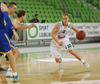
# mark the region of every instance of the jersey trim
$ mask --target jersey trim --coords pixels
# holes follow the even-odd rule
[[[1,8],[2,13],[3,12],[2,7],[3,3],[0,4]]]

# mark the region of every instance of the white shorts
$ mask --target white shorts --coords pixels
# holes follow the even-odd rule
[[[61,58],[61,52],[62,48],[65,48],[65,50],[73,50],[73,46],[71,42],[72,41],[70,41],[68,36],[64,37],[66,38],[58,39],[60,43],[62,41],[63,42],[63,46],[59,46],[54,40],[51,41],[50,48],[50,56],[56,58]]]

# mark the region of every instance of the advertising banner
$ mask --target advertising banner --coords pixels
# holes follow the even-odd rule
[[[27,30],[27,40],[42,39],[52,39],[51,34],[52,30],[54,27],[55,23],[35,23],[36,26],[32,28],[28,29]],[[100,23],[73,23],[73,24],[76,28],[80,30],[84,30],[86,33],[86,37],[93,37],[100,36]],[[76,37],[76,33],[72,30],[70,34],[69,35],[70,38],[75,38]],[[32,23],[27,23],[27,25],[31,24]]]

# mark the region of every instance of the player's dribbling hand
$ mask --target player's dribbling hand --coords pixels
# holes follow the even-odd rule
[[[13,33],[15,40],[17,40],[18,42],[19,38],[19,37],[16,31],[13,29]]]
[[[30,26],[29,24],[29,28],[31,28],[35,26],[35,24],[33,22]]]
[[[62,41],[58,43],[59,46],[63,46],[63,42]]]

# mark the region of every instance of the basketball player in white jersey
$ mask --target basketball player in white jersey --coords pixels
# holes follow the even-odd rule
[[[80,61],[83,63],[86,68],[89,68],[91,66],[86,62],[84,61],[86,60],[81,59],[79,54],[77,53],[73,50],[73,46],[70,40],[69,41],[69,36],[68,36],[72,29],[73,30],[77,33],[78,31],[79,33],[79,30],[75,28],[73,24],[69,22],[67,21],[69,21],[69,17],[67,13],[65,13],[65,15],[64,13],[62,17],[63,21],[56,23],[51,33],[51,35],[53,39],[51,42],[50,49],[50,56],[55,58],[56,63],[59,63],[59,67],[62,68],[63,68],[62,63],[61,55],[61,51],[62,47],[64,47],[66,51],[67,51],[74,56]]]

